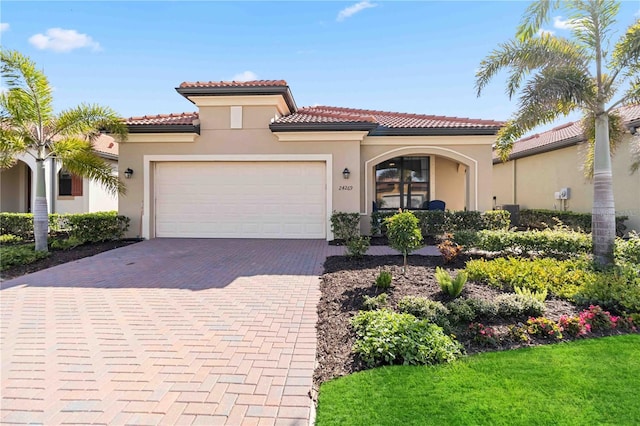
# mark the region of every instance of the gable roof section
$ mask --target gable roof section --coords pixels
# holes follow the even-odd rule
[[[294,100],[289,87],[285,80],[255,80],[251,81],[239,82],[234,81],[184,82],[175,90],[193,103],[189,96],[231,96],[254,95],[281,95],[291,112],[297,111],[297,107]]]
[[[93,148],[96,153],[101,156],[105,158],[114,159],[118,158],[119,147],[117,142],[115,141],[113,137],[103,134],[101,134],[98,138],[93,141]]]
[[[302,107],[296,112],[280,118],[270,125],[271,131],[307,131],[330,130],[359,130],[368,131],[371,136],[422,135],[495,135],[503,123],[498,121],[404,113],[370,110],[325,106]]]
[[[535,134],[519,140],[515,142],[509,160],[517,159],[574,145],[586,140],[583,131],[581,122],[569,122],[542,133]],[[622,116],[625,126],[629,128],[640,126],[640,104],[620,107],[618,111]],[[496,150],[493,151],[493,164],[501,162]]]
[[[162,114],[150,116],[132,117],[125,120],[130,133],[200,133],[199,125],[197,121],[199,117],[197,112],[182,112],[184,113]]]

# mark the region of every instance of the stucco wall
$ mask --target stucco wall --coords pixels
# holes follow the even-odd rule
[[[26,191],[25,184],[26,170],[27,166],[22,162],[18,162],[12,167],[8,169],[0,171],[0,212],[24,212],[26,208]]]
[[[282,140],[267,127],[278,112],[275,106],[243,106],[243,129],[230,129],[230,108],[226,106],[200,107],[200,135],[195,137],[186,134],[160,135],[130,135],[128,142],[120,144],[120,156],[119,165],[120,175],[128,166],[134,170],[134,177],[125,181],[128,193],[119,199],[119,213],[131,217],[129,236],[141,235],[143,228],[141,222],[145,188],[143,184],[145,162],[144,155],[165,156],[170,162],[171,156],[177,157],[187,155],[206,156],[207,161],[211,161],[212,156],[249,156],[266,160],[271,156],[281,157],[285,155],[296,156],[322,154],[332,156],[332,187],[329,192],[332,196],[332,208],[339,211],[358,212],[360,187],[357,177],[360,173],[359,166],[359,140],[353,140],[353,131],[341,136],[334,132],[285,133],[281,135]],[[153,203],[150,202],[145,217],[149,216],[149,228],[153,231]],[[150,166],[146,188],[150,193],[153,189],[153,168]],[[353,175],[349,180],[343,179],[342,172],[345,167],[349,168]]]
[[[584,145],[578,145],[494,165],[494,195],[496,195],[498,204],[519,204],[521,209],[563,209],[562,202],[554,199],[554,193],[564,187],[570,188],[570,198],[566,203],[566,210],[578,212],[591,212],[593,200],[593,184],[584,178],[581,167],[583,159]],[[629,174],[630,161],[629,152],[631,135],[627,135],[612,160],[615,205],[617,214],[630,216],[626,224],[628,228],[640,231],[640,173]],[[510,190],[515,184],[515,191]]]
[[[435,186],[433,194],[433,199],[438,199],[444,201],[448,210],[464,210],[466,203],[466,172],[467,166],[443,157],[435,157],[434,171],[435,179]]]

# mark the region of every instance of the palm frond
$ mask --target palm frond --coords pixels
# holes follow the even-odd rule
[[[124,194],[126,190],[125,186],[113,172],[111,165],[92,150],[90,142],[79,139],[65,139],[63,143],[57,142],[54,145],[57,159],[59,160],[64,168],[73,174],[94,180],[102,185],[109,192],[115,194]],[[78,149],[72,149],[73,145]]]
[[[37,69],[35,63],[28,58],[16,51],[0,49],[0,74],[7,89],[6,96],[9,100],[6,105],[11,105],[13,110],[18,113],[18,117],[21,122],[31,121],[37,126],[42,126],[49,119],[53,112],[52,88],[43,72]]]
[[[603,43],[609,36],[616,21],[616,17],[619,11],[620,3],[614,0],[574,0],[566,3],[572,11],[568,18],[574,23],[571,27],[571,31],[574,37],[594,52],[598,50],[604,52],[606,47]]]
[[[582,119],[582,123],[583,133],[587,141],[586,150],[584,154],[583,168],[584,176],[589,180],[593,179],[595,152],[596,124],[595,121],[596,118],[594,114],[588,113]],[[623,139],[625,132],[624,121],[618,111],[613,111],[608,113],[609,131],[609,139],[610,155],[613,156],[620,145]]]
[[[17,161],[16,156],[27,151],[28,145],[20,134],[11,131],[0,125],[0,169],[5,169],[14,165]]]
[[[74,108],[66,110],[59,114],[55,121],[52,136],[64,136],[62,137],[82,135],[91,140],[95,139],[99,135],[101,131],[105,130],[115,135],[119,141],[126,141],[127,137],[127,128],[124,122],[115,111],[108,107],[97,105],[82,104]]]
[[[613,50],[612,59],[610,69],[615,73],[621,73],[626,77],[631,77],[640,73],[640,20],[639,20],[629,27],[625,33],[616,44]]]
[[[520,87],[522,81],[534,70],[556,66],[571,66],[588,72],[586,53],[581,47],[570,41],[565,39],[544,34],[542,37],[529,39],[525,41],[514,40],[501,44],[488,55],[481,63],[476,75],[476,89],[478,97],[490,81],[500,70],[507,69],[511,71],[507,87],[507,94],[511,98]]]
[[[559,114],[566,115],[577,108],[593,107],[597,94],[597,89],[591,76],[582,70],[571,67],[548,67],[543,69],[530,79],[522,90],[519,100],[520,109],[526,109],[531,105],[538,105],[544,108],[552,108],[557,109]]]
[[[525,41],[535,36],[542,25],[548,21],[550,11],[558,7],[560,3],[558,0],[553,1],[549,0],[540,0],[532,3],[527,9],[517,30],[516,36],[521,41]]]

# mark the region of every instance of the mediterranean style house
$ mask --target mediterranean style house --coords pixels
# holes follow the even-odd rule
[[[60,164],[50,158],[45,161],[45,177],[47,190],[48,212],[53,213],[85,213],[103,211],[114,211],[118,209],[118,197],[108,192],[97,182],[86,178],[82,178],[71,174],[62,169]],[[27,153],[19,156],[16,164],[8,169],[0,170],[0,212],[31,212],[35,197],[35,158]],[[101,135],[94,143],[94,151],[111,164],[116,175],[117,173],[118,145],[113,138],[107,135]]]
[[[492,208],[492,144],[502,123],[497,121],[318,106],[298,108],[287,83],[281,79],[243,82],[184,82],[176,91],[197,107],[197,112],[129,118],[127,122],[130,134],[127,142],[120,145],[119,168],[121,176],[128,169],[127,194],[119,197],[119,213],[132,218],[128,236],[144,237],[317,238],[332,239],[330,217],[333,211],[361,213],[362,232],[368,233],[370,215],[374,209],[423,209],[432,200],[443,200],[448,210],[487,210]]]
[[[584,161],[587,146],[580,122],[570,122],[543,133],[537,134],[517,141],[507,162],[502,162],[495,154],[493,161],[493,192],[496,205],[516,204],[522,209],[537,209],[568,210],[576,212],[591,212],[593,200],[593,183],[584,177],[582,165]],[[640,105],[632,105],[619,108],[626,130],[623,140],[612,159],[614,194],[617,215],[623,215],[629,218],[625,223],[628,229],[640,232],[640,171],[630,174],[631,159],[630,152],[633,139],[640,137],[637,130],[640,126]]]

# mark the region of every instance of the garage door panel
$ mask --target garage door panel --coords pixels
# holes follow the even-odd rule
[[[176,162],[157,164],[155,169],[156,223],[156,237],[220,237],[253,238],[326,238],[326,165],[322,162]]]

